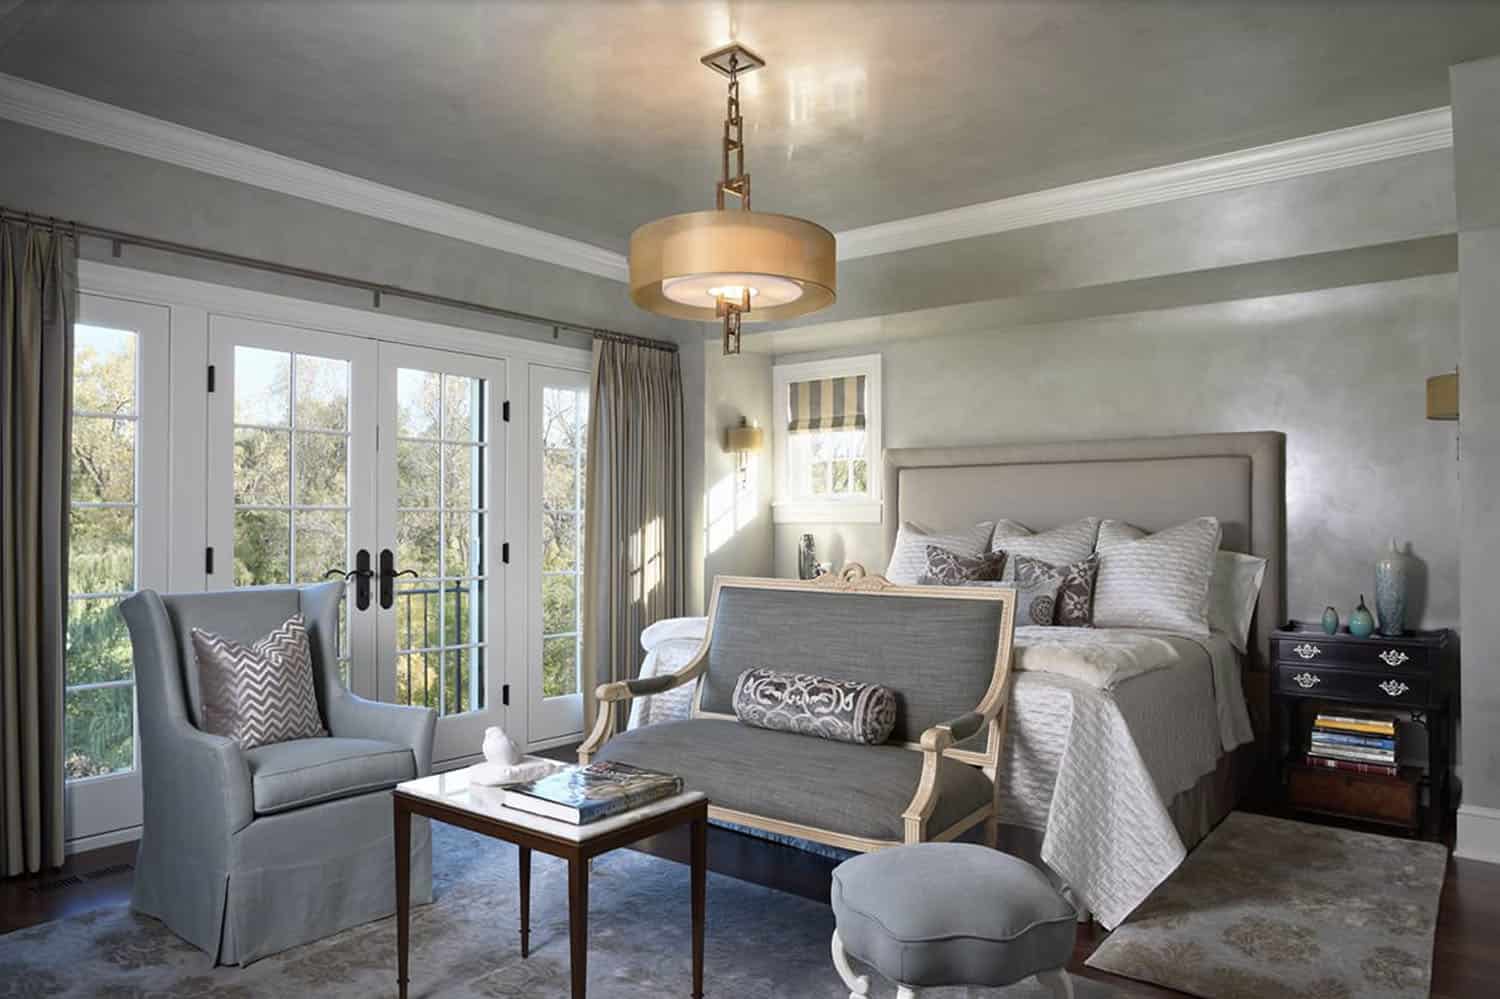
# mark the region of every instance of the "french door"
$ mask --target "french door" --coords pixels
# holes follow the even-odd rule
[[[208,322],[212,389],[209,399],[208,578],[210,588],[306,582],[343,577],[348,588],[340,612],[340,666],[351,689],[364,697],[433,707],[441,714],[433,756],[436,762],[476,754],[484,726],[505,723],[507,625],[504,571],[507,462],[500,401],[505,389],[505,362],[450,351],[410,347],[216,314]]]

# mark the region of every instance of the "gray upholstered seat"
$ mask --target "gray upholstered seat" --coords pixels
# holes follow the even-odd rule
[[[687,788],[705,793],[716,807],[789,822],[804,823],[815,817],[820,828],[852,836],[900,841],[904,831],[901,816],[917,790],[924,757],[898,745],[857,745],[752,727],[731,719],[699,718],[653,725],[619,734],[604,745],[597,757],[683,775]],[[945,829],[993,800],[993,784],[979,769],[957,763],[940,767],[940,796],[931,823],[934,829]]]
[[[916,987],[1008,985],[1041,974],[1061,994],[1068,994],[1066,979],[1050,974],[1064,967],[1072,953],[1076,929],[1076,912],[1041,872],[1022,860],[976,844],[941,843],[906,846],[854,857],[834,870],[831,897],[837,925],[834,949],[837,963],[844,952],[875,968],[882,976],[900,984],[908,995]],[[851,980],[855,994],[864,994]]]
[[[351,694],[340,680],[337,650],[338,614],[343,582],[303,587],[253,587],[218,593],[163,595],[145,589],[120,604],[132,638],[137,685],[144,820],[131,903],[222,963],[242,963],[393,913],[395,897],[391,784],[429,772],[436,715],[429,709],[371,702]],[[235,741],[199,729],[202,695],[190,630],[196,626],[248,645],[300,612],[308,633],[319,712],[331,738],[299,740],[242,751]],[[431,840],[426,819],[412,823],[411,899],[419,903],[431,899]]]
[[[265,745],[243,752],[252,782],[253,807],[256,815],[267,815],[309,805],[391,788],[399,782],[417,777],[415,762],[411,748],[379,740],[329,737],[296,740]]]

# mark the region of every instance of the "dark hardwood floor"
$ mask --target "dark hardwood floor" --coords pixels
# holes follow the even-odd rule
[[[1432,996],[1436,999],[1465,999],[1494,994],[1500,971],[1500,866],[1464,860],[1450,860],[1442,899],[1436,939]],[[0,934],[104,906],[128,904],[131,884],[134,844],[112,847],[74,856],[62,870],[41,876],[0,880]],[[714,827],[710,833],[710,867],[716,871],[826,902],[832,861]],[[1183,994],[1084,968],[1084,961],[1108,934],[1097,926],[1080,927],[1071,971],[1077,975],[1109,983],[1127,997],[1175,997]],[[665,836],[643,844],[650,853],[686,862],[686,836]]]

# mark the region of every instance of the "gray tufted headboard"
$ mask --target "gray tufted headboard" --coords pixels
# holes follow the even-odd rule
[[[888,559],[902,520],[940,530],[1000,518],[1014,519],[1037,531],[1048,529],[1088,515],[1122,519],[1152,532],[1197,516],[1216,515],[1223,524],[1223,548],[1257,555],[1269,560],[1254,624],[1254,665],[1268,662],[1270,632],[1284,620],[1285,497],[1284,492],[1285,436],[1277,431],[945,448],[888,449],[885,453],[885,552]],[[1260,692],[1251,690],[1253,706]]]

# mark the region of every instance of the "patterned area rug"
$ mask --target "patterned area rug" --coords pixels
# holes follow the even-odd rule
[[[171,934],[159,922],[133,914],[122,905],[0,936],[0,997],[98,997],[102,999],[269,999],[310,996],[368,999],[395,994],[395,922],[389,918],[238,968],[211,968],[207,957]],[[434,827],[436,903],[413,911],[411,996],[463,999],[560,999],[569,995],[566,871],[562,863],[536,853],[533,863],[532,955],[519,958],[515,847],[438,824]],[[589,994],[604,999],[656,999],[690,994],[688,868],[627,850],[596,859],[591,880]],[[724,877],[709,877],[705,991],[709,997],[847,999],[828,954],[833,919],[828,906]],[[926,999],[1044,999],[1047,993],[1031,981],[1005,990],[945,989],[922,993]],[[1101,983],[1074,978],[1079,999],[1116,999],[1121,993]],[[894,987],[876,981],[874,999],[894,997]]]
[[[1230,815],[1153,894],[1086,962],[1091,967],[1211,999],[1416,999],[1429,995],[1434,938],[1448,852],[1442,845],[1354,832],[1237,812]]]

